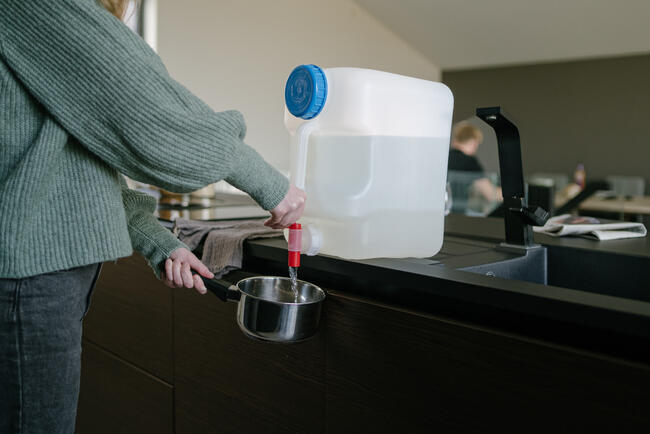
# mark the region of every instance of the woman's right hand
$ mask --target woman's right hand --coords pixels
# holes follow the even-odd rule
[[[306,199],[306,195],[304,191],[291,184],[289,189],[283,200],[274,208],[270,211],[271,217],[263,224],[275,229],[284,229],[297,221],[303,213]]]

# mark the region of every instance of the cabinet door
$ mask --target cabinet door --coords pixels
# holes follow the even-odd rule
[[[134,434],[161,434],[173,432],[173,390],[171,386],[118,358],[87,341],[83,342],[81,387],[76,430],[76,434]]]
[[[177,290],[174,294],[175,342],[175,381],[176,429],[178,434],[206,432],[233,433],[322,433],[324,410],[324,342],[322,334],[303,342],[291,344],[265,343],[245,337],[236,324],[236,303],[223,303],[211,294],[201,296],[190,290]]]
[[[650,432],[650,413],[646,410],[650,397],[650,372],[647,366],[635,365],[515,337],[393,308],[330,292],[327,307],[326,409],[327,433],[360,432],[386,433],[405,432],[540,432]]]
[[[172,290],[164,285],[154,276],[153,272],[140,255],[136,254],[128,258],[121,259],[115,263],[111,262],[105,263],[93,295],[93,301],[89,312],[84,321],[84,338],[88,340],[169,383],[172,383],[173,360],[172,323]]]

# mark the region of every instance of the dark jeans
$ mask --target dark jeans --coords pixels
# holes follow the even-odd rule
[[[0,279],[0,433],[5,434],[59,433],[70,434],[74,431],[80,380],[82,320],[89,307],[92,290],[100,269],[99,263],[69,270],[39,275],[22,279]]]

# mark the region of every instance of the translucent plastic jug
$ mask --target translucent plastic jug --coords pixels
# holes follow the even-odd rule
[[[301,222],[303,229],[302,252],[311,255],[321,253],[352,259],[383,257],[430,257],[441,249],[444,229],[444,199],[453,104],[452,92],[443,84],[379,71],[355,68],[322,69],[314,65],[301,65],[290,74],[285,90],[285,124],[291,135],[290,150],[290,176],[293,183],[307,192],[307,202]]]

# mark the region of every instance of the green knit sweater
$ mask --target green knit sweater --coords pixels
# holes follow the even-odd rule
[[[245,126],[241,113],[234,111],[217,113],[170,77],[157,55],[137,36],[93,0],[0,0],[0,278],[20,278],[128,256],[134,249],[142,253],[155,269],[175,249],[183,245],[153,217],[154,199],[127,189],[121,174],[176,192],[188,192],[223,179],[248,193],[265,209],[272,209],[282,200],[288,189],[288,180],[269,165],[250,147],[243,143]]]

